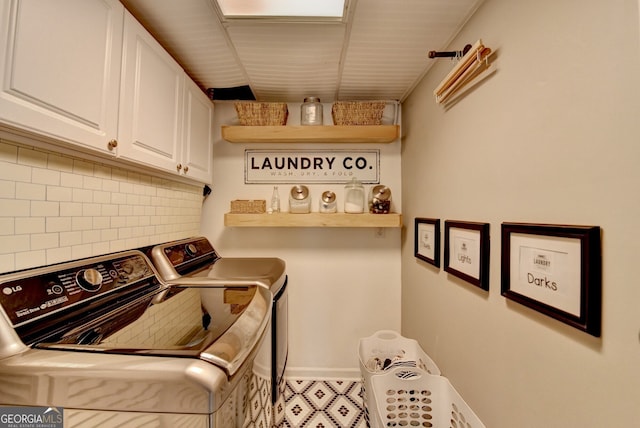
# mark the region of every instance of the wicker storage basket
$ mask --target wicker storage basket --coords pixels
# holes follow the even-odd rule
[[[433,360],[429,357],[415,340],[406,338],[392,330],[381,330],[376,332],[371,336],[360,339],[359,346],[359,360],[362,379],[362,386],[365,422],[369,428],[382,428],[375,417],[376,405],[372,390],[371,380],[374,376],[382,374],[398,367],[417,368],[434,375],[441,375],[440,370]]]
[[[236,214],[261,214],[266,212],[266,200],[232,200],[231,203],[231,208],[230,212]]]
[[[386,105],[386,101],[338,101],[333,104],[332,109],[332,116],[335,125],[381,125],[383,113]]]
[[[373,376],[371,382],[376,404],[374,415],[378,427],[425,427],[448,428],[485,428],[485,426],[473,411],[462,398],[446,377],[432,375],[420,369],[397,367],[385,374]]]
[[[241,125],[246,126],[282,126],[286,125],[288,114],[287,103],[249,102],[235,102],[235,108]]]

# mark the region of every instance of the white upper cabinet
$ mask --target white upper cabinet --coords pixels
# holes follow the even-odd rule
[[[113,156],[158,170],[208,183],[212,181],[213,104],[186,74],[180,66],[117,0],[0,0],[0,129],[20,130],[50,138],[55,142],[94,153]]]
[[[183,145],[181,174],[193,178],[210,183],[212,179],[213,149],[213,104],[194,82],[187,78],[185,84],[183,135]]]
[[[211,182],[212,146],[212,102],[191,80],[179,65],[143,27],[126,11],[124,29],[124,40],[118,156],[206,182]]]
[[[177,63],[142,26],[127,12],[125,17],[119,141],[119,155],[125,158],[131,159],[169,170],[175,170],[179,162],[182,134],[182,120],[185,73]]]
[[[0,0],[0,96],[0,122],[11,127],[29,131],[105,153],[116,153],[109,141],[117,138],[123,19],[124,8],[117,0],[32,0],[26,1]]]

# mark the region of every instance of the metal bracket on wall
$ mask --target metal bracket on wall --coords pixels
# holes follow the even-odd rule
[[[464,46],[462,51],[428,51],[428,57],[431,58],[449,57],[452,58],[460,58],[466,54],[472,47],[471,43]]]

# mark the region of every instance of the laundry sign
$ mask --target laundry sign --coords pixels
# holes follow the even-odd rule
[[[299,150],[295,151],[283,150],[245,150],[245,184],[268,183],[344,183],[356,178],[364,184],[379,184],[380,158],[380,150],[367,150],[342,151],[330,150]]]

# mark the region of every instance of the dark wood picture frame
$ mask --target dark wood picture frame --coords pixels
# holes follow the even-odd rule
[[[414,234],[414,255],[415,257],[439,268],[440,266],[440,242],[441,238],[440,227],[440,219],[416,217],[415,219]],[[425,233],[429,233],[429,236],[425,236]]]
[[[501,225],[502,245],[501,294],[505,297],[576,328],[596,337],[601,337],[601,298],[602,294],[601,265],[601,229],[597,226],[558,225],[519,223],[504,223]]]
[[[489,291],[489,269],[490,247],[489,223],[445,220],[445,244],[444,257],[445,271],[485,290]]]

